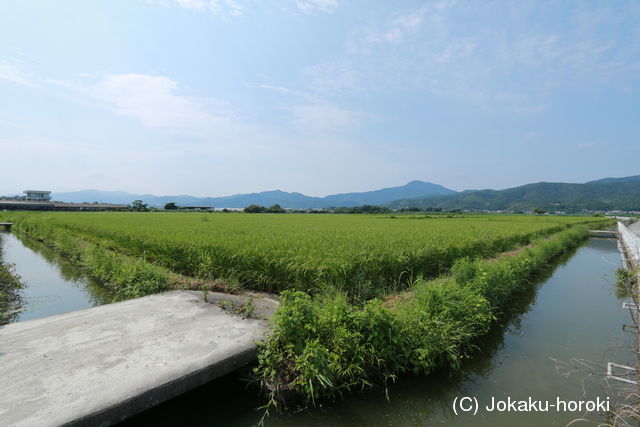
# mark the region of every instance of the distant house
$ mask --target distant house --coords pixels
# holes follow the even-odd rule
[[[24,200],[29,201],[35,201],[46,202],[51,200],[51,192],[49,191],[37,190],[26,190],[22,192],[25,193]]]

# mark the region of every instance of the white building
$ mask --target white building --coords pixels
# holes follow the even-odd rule
[[[22,192],[25,193],[24,199],[27,201],[50,201],[51,199],[51,192],[49,191],[35,190],[26,190]]]

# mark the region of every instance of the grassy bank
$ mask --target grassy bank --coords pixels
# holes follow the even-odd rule
[[[588,236],[585,227],[576,227],[543,240],[519,252],[491,260],[463,258],[455,262],[449,274],[430,281],[417,280],[408,291],[393,298],[371,300],[362,305],[352,305],[344,294],[337,291],[313,298],[301,292],[289,291],[283,293],[283,304],[274,317],[274,330],[270,339],[261,346],[256,376],[270,396],[271,407],[291,399],[300,400],[305,404],[313,404],[319,399],[336,396],[352,389],[383,385],[388,380],[405,373],[427,373],[439,367],[457,368],[468,354],[472,341],[484,334],[518,290],[527,285],[531,278],[558,255],[576,246]]]
[[[111,288],[114,294],[114,300],[121,300],[139,297],[165,291],[170,289],[170,282],[174,275],[166,269],[148,262],[143,258],[133,257],[112,248],[107,248],[98,242],[90,240],[61,228],[40,223],[31,224],[27,222],[14,226],[14,232],[42,242],[62,255],[87,274],[98,279]]]

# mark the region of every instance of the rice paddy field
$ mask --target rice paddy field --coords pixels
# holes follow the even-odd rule
[[[218,279],[235,281],[248,288],[267,291],[297,289],[312,293],[327,287],[364,299],[395,292],[418,277],[435,277],[448,270],[457,259],[464,257],[487,258],[529,243],[534,239],[564,230],[574,225],[602,221],[592,217],[566,217],[507,215],[458,216],[449,218],[445,216],[334,215],[288,214],[200,213],[146,213],[124,212],[93,213],[63,212],[5,212],[2,219],[14,221],[19,229],[35,236],[44,231],[54,229],[82,237],[111,250],[140,258],[180,274],[201,279]]]
[[[253,377],[266,395],[265,410],[285,407],[288,400],[313,407],[319,399],[338,398],[353,389],[382,388],[401,374],[427,374],[439,368],[458,369],[517,293],[525,289],[537,272],[558,256],[588,238],[587,228],[604,228],[610,224],[610,219],[590,217],[503,215],[447,216],[361,215],[129,212],[88,213],[76,212],[1,212],[0,219],[14,222],[14,231],[48,244],[79,266],[114,289],[114,300],[133,298],[193,283],[204,288],[216,283],[278,293],[282,304],[271,319],[272,335],[259,345],[258,361]]]

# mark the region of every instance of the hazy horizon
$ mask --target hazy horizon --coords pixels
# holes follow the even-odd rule
[[[276,188],[258,191],[248,191],[244,193],[220,194],[197,194],[192,192],[174,193],[170,194],[161,192],[155,193],[130,191],[122,189],[111,190],[107,190],[96,188],[81,188],[73,190],[64,191],[52,190],[48,188],[42,188],[38,187],[38,189],[52,191],[54,197],[56,193],[70,193],[88,191],[121,192],[137,195],[150,195],[163,197],[166,196],[191,196],[203,198],[208,197],[212,198],[233,196],[243,194],[261,193],[266,191],[286,191]],[[402,184],[354,191],[341,191],[334,193],[329,193],[320,195],[310,194],[298,191],[287,191],[289,193],[300,193],[306,196],[322,198],[330,195],[350,193],[357,193],[373,191],[388,188],[404,186],[415,179]],[[434,182],[429,183],[441,185],[446,188],[459,192],[474,190],[502,190],[518,186],[509,186],[502,188],[474,188],[456,189]],[[588,182],[606,178],[623,178],[625,177],[596,177],[583,182],[564,182],[567,183],[582,184]],[[0,196],[5,196],[22,195],[23,190],[18,191],[13,191],[2,194]],[[553,182],[551,181],[538,181],[523,184],[521,185],[534,184],[540,182]]]
[[[640,119],[640,5],[632,1],[506,2],[443,1],[395,3],[333,0],[249,1],[177,0],[93,1],[67,0],[56,3],[26,0],[0,4],[0,151],[2,159],[0,194],[12,194],[32,187],[64,192],[88,189],[162,195],[224,196],[280,189],[312,196],[367,191],[403,185],[412,180],[429,181],[455,190],[508,188],[535,182],[579,182],[638,174]]]

